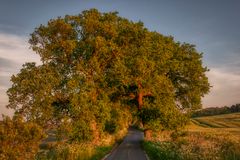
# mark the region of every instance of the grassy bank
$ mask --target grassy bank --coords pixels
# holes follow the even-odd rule
[[[100,160],[111,151],[114,146],[122,142],[123,137],[124,137],[127,132],[127,130],[123,130],[117,134],[113,135],[107,135],[100,140],[98,144],[90,143],[71,143],[54,141],[51,137],[48,142],[43,143],[40,147],[41,148],[39,152],[36,156],[35,160]]]
[[[186,128],[186,129],[177,134],[177,135],[167,131],[155,134],[151,140],[143,142],[143,147],[146,151],[148,155],[151,160],[240,160],[240,114],[238,113],[236,114],[230,114],[197,118],[192,119],[192,121]]]
[[[89,146],[75,145],[71,144],[71,145],[60,146],[50,149],[48,152],[44,153],[40,153],[36,156],[36,160],[63,160],[61,159],[70,160],[99,160],[103,158],[106,154],[110,152],[113,146],[112,145],[106,146],[96,146],[98,147]]]
[[[176,149],[174,149],[174,143],[167,142],[165,143],[150,141],[143,141],[142,145],[147,154],[150,159],[151,160],[176,160],[180,159],[179,154],[178,154]]]

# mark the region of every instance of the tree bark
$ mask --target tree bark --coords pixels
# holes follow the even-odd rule
[[[144,136],[146,140],[151,140],[152,136],[152,130],[150,129],[145,129],[144,132]]]
[[[143,92],[140,92],[138,95],[138,110],[140,111],[142,109],[143,103]]]

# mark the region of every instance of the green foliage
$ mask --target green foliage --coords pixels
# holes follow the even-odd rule
[[[1,121],[0,126],[0,159],[9,159],[14,160],[29,159],[33,159],[35,155],[38,151],[38,146],[44,135],[41,127],[34,123],[28,122],[24,122],[23,118],[19,116],[14,116],[12,120],[8,116],[3,116],[3,121]]]
[[[156,32],[152,32],[145,28],[142,22],[133,22],[118,16],[116,12],[102,13],[95,9],[85,10],[80,15],[60,17],[51,20],[45,25],[39,25],[31,35],[29,42],[32,48],[41,58],[42,64],[37,66],[33,63],[26,63],[20,72],[10,78],[14,85],[8,90],[9,102],[8,107],[13,109],[29,121],[35,122],[44,126],[53,126],[60,131],[59,138],[79,142],[97,140],[104,134],[114,133],[128,127],[130,121],[135,116],[149,128],[153,129],[164,128],[176,128],[185,123],[179,123],[184,116],[182,111],[195,109],[201,107],[201,97],[209,91],[209,84],[205,73],[208,69],[202,66],[202,54],[198,53],[193,45],[176,43],[172,37],[164,36]],[[64,124],[68,124],[69,128],[64,129]]]
[[[167,105],[160,105],[161,102],[153,102],[149,104],[145,103],[144,109],[143,107],[142,109],[139,116],[141,117],[142,121],[146,128],[148,128],[152,129],[156,131],[159,131],[163,129],[178,130],[176,129],[181,128],[185,126],[189,120],[188,115],[186,114],[181,113],[175,106]]]
[[[99,146],[101,147],[97,147],[96,150],[95,154],[89,159],[91,160],[100,160],[107,154],[111,151],[112,147],[113,146]]]
[[[108,133],[113,134],[117,129],[116,123],[113,121],[107,121],[105,125],[105,129]]]
[[[12,87],[7,91],[9,98],[9,103],[7,107],[14,109],[16,113],[23,115],[27,120],[35,121],[40,124],[46,122],[52,116],[53,108],[52,109],[53,98],[51,95],[53,85],[58,84],[59,80],[57,74],[52,67],[48,65],[36,66],[35,63],[25,63],[19,74],[11,76],[11,80],[13,83]]]
[[[74,126],[70,133],[70,138],[72,141],[83,142],[89,141],[93,139],[93,134],[90,126],[89,125],[91,124],[86,121],[82,120],[74,122]]]

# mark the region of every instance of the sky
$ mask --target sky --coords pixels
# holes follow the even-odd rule
[[[8,98],[6,94],[7,89],[11,86],[10,78],[12,74],[17,74],[25,62],[36,62],[40,65],[40,57],[29,49],[28,39],[30,34],[41,24],[46,24],[50,19],[66,15],[75,15],[87,9],[95,8],[102,12],[118,11],[119,15],[133,21],[142,21],[149,30],[159,32],[167,36],[172,35],[176,41],[195,44],[198,51],[203,54],[203,64],[211,70],[207,74],[209,81],[212,86],[210,93],[203,98],[203,107],[212,107],[230,105],[240,103],[240,9],[240,0],[54,0],[0,0],[0,114],[6,114],[11,115],[13,112],[5,107],[8,102]]]

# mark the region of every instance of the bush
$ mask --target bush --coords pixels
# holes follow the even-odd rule
[[[14,116],[12,119],[6,116],[3,116],[3,120],[0,125],[0,159],[22,160],[23,159],[33,159],[39,148],[39,144],[43,138],[43,131],[41,127],[34,123],[30,122],[24,122],[24,120],[19,116]]]

